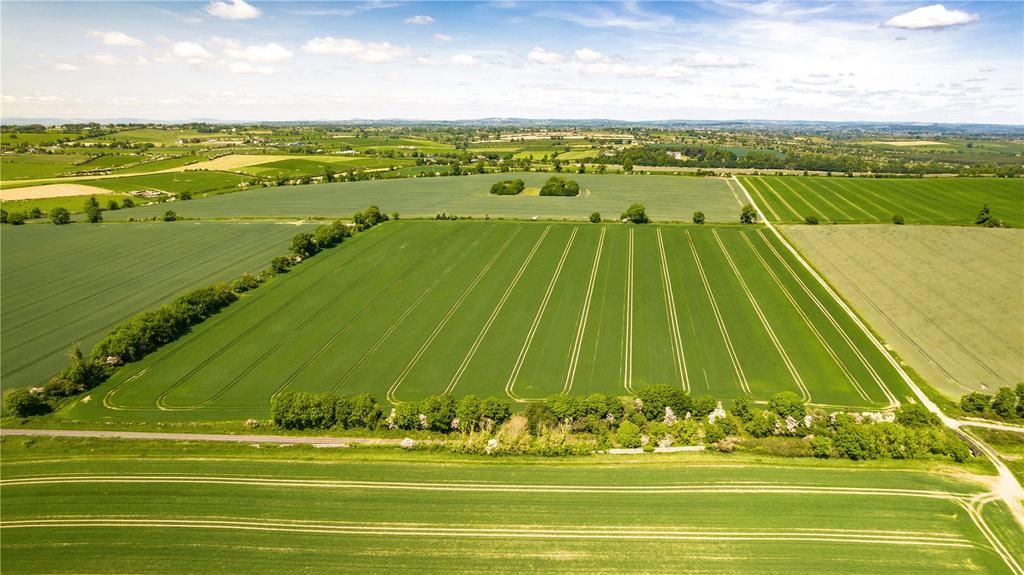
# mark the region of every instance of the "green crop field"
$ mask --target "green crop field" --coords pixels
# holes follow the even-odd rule
[[[201,223],[106,224],[102,225],[77,224],[66,226],[32,225],[2,229],[2,256],[4,268],[0,341],[3,388],[38,386],[66,365],[69,346],[77,340],[86,352],[117,323],[179,295],[184,291],[265,267],[273,256],[286,252],[290,236],[297,232],[296,226],[265,223],[239,224],[205,222]]]
[[[884,179],[829,177],[741,177],[742,181],[766,216],[774,222],[784,223],[803,222],[806,217],[814,215],[823,223],[890,223],[894,214],[902,215],[907,223],[953,225],[974,224],[978,211],[987,203],[994,216],[1013,226],[1024,225],[1024,186],[1019,179],[971,178]]]
[[[380,169],[395,166],[403,167],[414,165],[414,160],[379,158],[324,157],[299,158],[277,161],[240,168],[237,171],[262,176],[285,177],[322,176],[326,167],[336,172],[363,169]]]
[[[608,219],[616,219],[631,203],[640,202],[646,206],[648,215],[658,221],[690,221],[694,210],[703,210],[710,222],[733,222],[738,220],[740,204],[727,180],[715,178],[689,178],[662,176],[595,175],[565,175],[580,184],[581,194],[576,197],[536,197],[496,196],[488,193],[493,182],[521,177],[529,187],[540,187],[551,174],[531,173],[510,173],[452,177],[396,179],[256,189],[176,206],[180,213],[192,217],[211,218],[264,217],[308,218],[313,217],[350,217],[353,212],[372,204],[389,212],[398,211],[404,217],[431,217],[440,212],[476,217],[543,218],[584,220],[595,210]],[[120,212],[120,217],[150,217],[163,212],[158,205]],[[102,180],[89,184],[115,186],[115,180]],[[181,175],[169,174],[160,177]]]
[[[338,573],[396,572],[751,573],[1009,573],[1021,542],[1008,513],[973,476],[906,467],[897,469],[815,465],[761,464],[740,459],[725,464],[700,454],[637,458],[592,457],[576,460],[507,462],[380,450],[254,449],[250,447],[12,438],[3,438],[0,565],[4,572],[87,573],[162,572],[277,573],[301,570]]]
[[[745,395],[760,401],[777,391],[791,390],[817,405],[880,408],[908,395],[881,353],[765,228],[468,222],[398,222],[383,225],[317,257],[251,293],[180,340],[125,368],[91,394],[94,400],[69,407],[74,418],[229,420],[268,417],[271,396],[284,390],[368,392],[395,402],[441,393],[509,396],[515,399],[541,398],[564,391],[623,395],[645,384],[664,383],[724,399]]]
[[[85,182],[89,185],[103,188],[116,192],[128,192],[140,190],[159,190],[172,193],[187,191],[197,194],[204,192],[231,189],[237,189],[238,184],[248,181],[249,177],[224,172],[210,171],[186,171],[179,172],[120,177],[116,178],[92,180]]]

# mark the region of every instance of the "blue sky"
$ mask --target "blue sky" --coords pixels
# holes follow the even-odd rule
[[[4,2],[0,7],[0,116],[35,117],[262,120],[381,118],[440,119],[491,117],[655,119],[774,119],[1024,123],[1024,2],[813,2],[712,0],[687,2],[270,2],[215,0],[203,2]]]

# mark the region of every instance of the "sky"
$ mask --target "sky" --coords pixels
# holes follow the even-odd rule
[[[386,119],[454,120],[491,117],[635,120],[775,120],[1024,123],[1024,2],[816,2],[711,0],[683,2],[392,2],[262,2],[243,0],[188,2],[25,2],[4,0],[0,5],[0,111],[2,118],[137,118],[174,122],[201,118],[231,121]]]

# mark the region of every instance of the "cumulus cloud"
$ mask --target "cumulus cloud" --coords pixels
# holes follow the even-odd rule
[[[405,19],[405,24],[418,25],[427,25],[432,24],[435,20],[434,18],[428,15],[417,15],[412,17]]]
[[[565,59],[562,54],[548,51],[540,47],[534,47],[528,56],[528,60],[536,63],[545,65],[562,63]]]
[[[948,10],[941,4],[926,6],[893,17],[885,21],[883,26],[914,30],[921,29],[934,29],[967,24],[977,21],[981,18],[976,14],[972,14],[959,10]]]
[[[327,35],[326,37],[316,37],[306,43],[303,47],[304,51],[315,54],[338,54],[345,55],[364,62],[383,62],[400,58],[408,54],[408,49],[393,45],[387,42],[364,42],[356,39],[346,38],[335,38]]]
[[[212,16],[229,20],[240,20],[257,18],[262,14],[261,10],[243,0],[232,0],[228,2],[217,0],[213,0],[205,7],[205,11]]]
[[[94,63],[105,65],[115,65],[121,63],[121,59],[109,54],[98,54],[94,55],[90,55],[86,56],[86,59]]]
[[[210,56],[209,52],[199,44],[191,42],[178,42],[173,45],[172,52],[173,56],[189,63],[199,63],[207,60]]]
[[[52,66],[54,70],[61,71],[78,71],[80,68],[76,65],[68,63],[56,63]]]
[[[459,54],[450,58],[450,62],[454,64],[466,66],[474,66],[480,63],[479,59],[472,55],[468,54]]]
[[[136,47],[146,45],[143,41],[137,38],[132,37],[124,33],[116,31],[104,32],[95,31],[88,34],[93,37],[99,38],[102,43],[106,45],[123,46],[131,46]]]
[[[734,57],[705,52],[700,52],[696,54],[676,61],[676,62],[683,65],[693,67],[721,67],[725,68],[740,67],[745,65]]]
[[[605,59],[601,53],[588,48],[581,48],[574,52],[576,58],[583,62],[588,63],[599,62]]]
[[[248,62],[265,63],[278,62],[292,58],[293,54],[291,51],[276,43],[269,43],[264,46],[230,47],[224,50],[225,55],[231,58],[248,61]]]
[[[453,42],[454,38],[452,36],[440,33],[435,33],[434,36],[435,39],[442,42],[449,43]]]

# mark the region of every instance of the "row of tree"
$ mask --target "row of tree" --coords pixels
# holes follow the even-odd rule
[[[965,412],[972,415],[981,416],[992,419],[1002,419],[1007,420],[1024,419],[1024,383],[1020,383],[1014,388],[1002,387],[993,395],[977,392],[970,393],[962,396],[959,402],[960,408]]]

